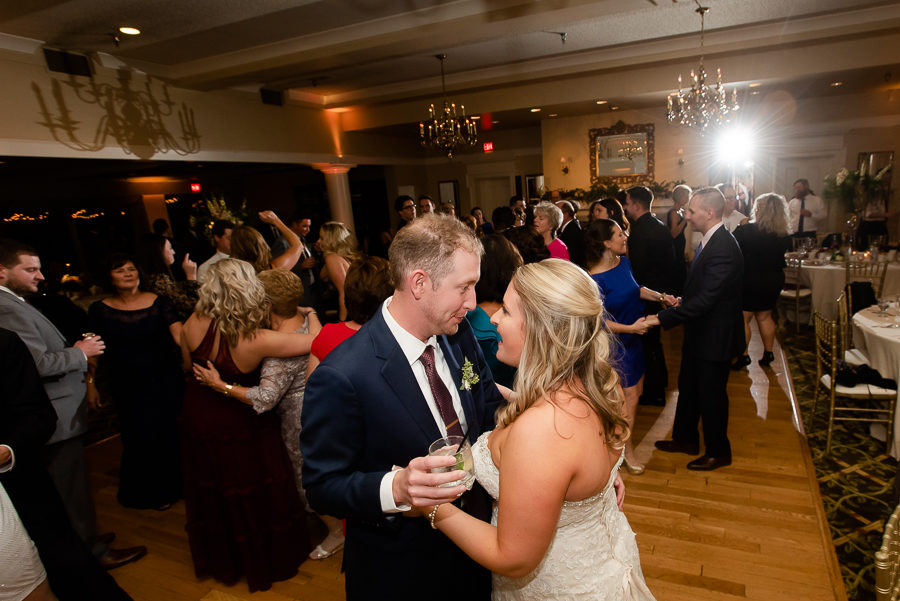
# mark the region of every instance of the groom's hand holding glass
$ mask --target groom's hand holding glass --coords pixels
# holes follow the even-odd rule
[[[399,470],[393,479],[392,488],[394,500],[398,507],[421,507],[437,505],[454,501],[467,490],[464,485],[452,486],[441,486],[461,480],[466,476],[466,471],[458,470],[435,473],[430,472],[436,468],[444,468],[454,466],[457,462],[456,456],[451,455],[447,456],[434,455],[414,458],[406,467]]]

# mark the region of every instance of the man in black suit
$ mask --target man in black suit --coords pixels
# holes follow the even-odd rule
[[[456,487],[436,488],[455,479],[451,473],[429,473],[440,457],[424,457],[431,443],[447,435],[466,433],[473,443],[481,433],[494,427],[494,412],[502,400],[465,315],[476,305],[474,287],[479,278],[482,247],[474,232],[456,219],[441,215],[424,215],[400,230],[389,248],[395,291],[371,320],[327,356],[310,377],[304,397],[300,443],[304,461],[302,479],[310,504],[318,512],[347,519],[344,564],[347,599],[440,600],[488,600],[491,592],[490,573],[473,562],[424,519],[400,516],[405,509],[455,499]],[[478,486],[461,498],[463,509],[486,521],[490,519],[490,502]]]
[[[681,305],[666,309],[648,318],[668,329],[680,324],[685,325],[679,381],[679,391],[672,440],[656,442],[656,447],[667,452],[699,453],[698,423],[702,419],[705,454],[687,464],[688,469],[706,471],[729,465],[733,456],[727,434],[729,403],[726,389],[731,359],[741,352],[745,345],[741,306],[743,273],[743,257],[737,242],[721,221],[726,199],[716,188],[703,188],[693,194],[687,212],[687,217],[695,231],[703,233],[703,238],[688,273]]]
[[[563,222],[557,236],[565,243],[569,251],[570,261],[582,268],[586,268],[585,262],[584,239],[584,232],[576,215],[576,210],[572,201],[566,200],[560,200],[555,203],[561,210],[563,214]]]
[[[670,292],[673,288],[673,275],[675,271],[675,259],[670,230],[650,212],[654,194],[645,186],[636,186],[627,190],[624,208],[631,223],[628,245],[628,253],[634,277],[638,284],[663,294]],[[641,337],[647,367],[645,375],[643,393],[639,402],[646,405],[665,405],[665,394],[668,383],[668,376],[659,329],[652,328]],[[656,301],[645,301],[646,314],[654,314],[663,307]]]
[[[50,587],[59,599],[127,600],[131,599],[98,563],[71,525],[61,498],[42,461],[44,445],[56,428],[57,418],[27,347],[15,333],[5,329],[0,329],[0,373],[4,374],[4,392],[0,397],[0,479],[38,551],[46,570]]]

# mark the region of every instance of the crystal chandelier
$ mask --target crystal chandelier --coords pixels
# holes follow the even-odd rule
[[[429,114],[428,121],[419,123],[419,136],[421,145],[426,148],[432,148],[446,153],[448,157],[452,159],[454,150],[459,146],[473,146],[477,141],[477,128],[474,120],[466,116],[464,106],[460,105],[458,111],[456,104],[451,102],[447,99],[445,82],[444,67],[445,54],[434,55],[441,63],[442,90],[443,104],[442,109],[436,112],[434,104],[430,104],[428,110]]]
[[[732,113],[740,108],[737,99],[737,90],[733,90],[729,101],[722,83],[721,69],[717,67],[717,80],[715,86],[707,85],[706,80],[707,74],[703,64],[704,52],[705,14],[709,11],[709,7],[702,6],[696,1],[698,7],[696,11],[701,17],[701,57],[699,67],[696,71],[691,71],[691,88],[686,91],[682,89],[682,76],[678,75],[678,90],[667,97],[667,117],[669,122],[698,129],[701,135],[711,126],[721,125],[730,121]]]

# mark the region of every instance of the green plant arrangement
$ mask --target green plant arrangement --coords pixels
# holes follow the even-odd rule
[[[885,185],[884,176],[892,170],[890,164],[873,175],[867,172],[864,164],[861,169],[852,171],[845,168],[840,169],[836,174],[825,178],[824,182],[823,197],[841,202],[847,211],[854,212],[860,211],[868,200],[878,198],[885,193]]]
[[[210,195],[193,203],[189,221],[191,228],[198,232],[202,231],[203,235],[213,244],[212,228],[215,221],[220,220],[230,221],[236,225],[241,225],[249,218],[245,198],[237,208],[229,205],[224,196]]]
[[[571,198],[583,203],[589,203],[604,198],[615,198],[621,188],[614,183],[609,182],[593,186],[589,189],[580,188],[576,188],[569,190],[560,190],[561,197]],[[638,185],[643,185],[649,188],[653,193],[654,197],[659,198],[670,195],[672,191],[677,185],[684,184],[685,180],[667,181],[658,182],[651,180]],[[549,192],[546,199],[549,200]]]

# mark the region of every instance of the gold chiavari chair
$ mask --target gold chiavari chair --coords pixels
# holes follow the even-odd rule
[[[794,308],[794,315],[796,330],[799,334],[801,321],[800,314],[801,304],[807,304],[811,313],[812,310],[812,293],[811,289],[803,285],[801,274],[802,262],[800,258],[786,258],[785,283],[783,288],[780,293],[779,300],[783,304],[793,304]]]
[[[854,348],[852,334],[852,324],[850,316],[848,297],[849,293],[849,288],[848,291],[842,292],[836,301],[838,309],[839,345],[839,352],[844,361],[852,366],[868,365],[869,360],[865,353],[858,348]]]
[[[900,592],[900,506],[897,506],[891,515],[886,526],[881,547],[875,554],[875,585],[876,601],[896,601]]]
[[[830,452],[834,421],[867,421],[887,424],[887,449],[891,448],[897,390],[879,387],[871,384],[861,383],[851,387],[841,385],[836,383],[838,350],[838,328],[836,322],[828,320],[816,311],[814,317],[816,338],[817,380],[813,407],[809,422],[810,430],[821,390],[824,388],[829,398],[829,414],[826,445],[826,454]],[[839,397],[842,404],[837,403]]]
[[[847,284],[859,281],[871,283],[876,298],[880,298],[882,293],[887,269],[887,263],[876,261],[857,261],[855,262],[847,261],[846,266],[845,289],[847,291]],[[850,307],[853,308],[852,295],[848,292],[848,302]]]

